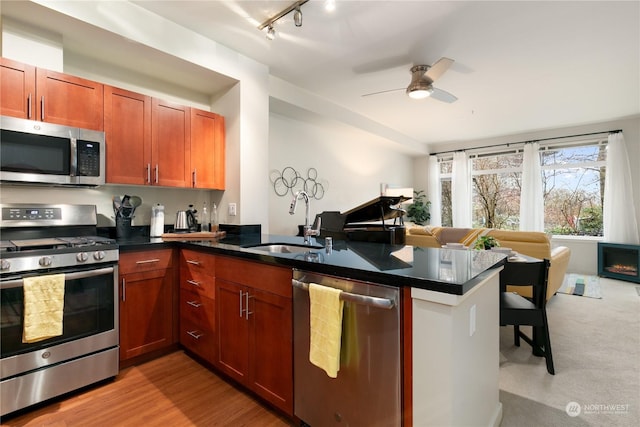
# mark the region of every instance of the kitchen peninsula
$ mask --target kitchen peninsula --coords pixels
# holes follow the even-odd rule
[[[504,261],[504,255],[488,251],[470,251],[428,248],[361,242],[334,241],[331,250],[324,248],[324,238],[312,239],[310,247],[300,248],[302,237],[257,235],[252,239],[239,240],[237,235],[217,241],[180,241],[164,242],[159,239],[120,242],[122,252],[151,250],[160,247],[173,248],[183,253],[208,255],[215,258],[216,275],[235,259],[247,266],[271,266],[282,272],[293,268],[346,279],[400,288],[400,299],[397,303],[401,310],[401,321],[403,426],[454,425],[499,425],[503,411],[498,396],[499,343],[498,338],[498,306],[499,268]],[[291,252],[273,252],[273,247],[290,245]],[[220,302],[224,288],[216,289],[215,298]],[[216,286],[231,279],[215,277]],[[263,274],[258,281],[266,283],[270,280]],[[292,405],[285,407],[285,412],[293,411]],[[223,329],[222,325],[216,320],[216,327]]]

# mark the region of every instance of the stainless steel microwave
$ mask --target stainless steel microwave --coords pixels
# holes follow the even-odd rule
[[[0,116],[0,180],[4,182],[80,186],[98,186],[105,184],[105,136],[103,132],[17,118],[5,116]]]

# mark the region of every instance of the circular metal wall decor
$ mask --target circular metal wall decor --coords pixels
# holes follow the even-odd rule
[[[299,191],[304,190],[310,198],[319,199],[323,198],[325,191],[325,185],[319,180],[317,171],[314,167],[308,169],[306,178],[293,168],[288,166],[281,171],[275,170],[271,172],[270,177],[275,192],[278,196],[283,197],[289,193],[293,196]]]

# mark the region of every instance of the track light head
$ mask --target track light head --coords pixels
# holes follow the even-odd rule
[[[294,18],[294,22],[296,27],[301,27],[302,25],[302,13],[300,9],[299,5],[297,5],[293,16]]]
[[[276,36],[276,34],[275,30],[272,25],[269,25],[267,30],[266,37],[269,40],[274,40]]]
[[[267,28],[267,39],[272,40],[275,38],[275,31],[272,26],[280,19],[290,13],[294,12],[293,18],[296,27],[302,27],[302,17],[301,6],[308,2],[310,0],[298,0],[283,10],[274,15],[260,24],[257,28],[261,31],[265,28]]]

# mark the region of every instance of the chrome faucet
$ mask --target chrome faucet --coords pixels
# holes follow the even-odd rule
[[[320,233],[321,218],[318,218],[317,228],[314,230],[309,223],[310,207],[310,203],[308,194],[304,191],[298,191],[294,196],[290,206],[289,212],[290,216],[294,214],[299,198],[303,198],[306,206],[305,211],[305,222],[303,232],[304,244],[309,245],[311,244],[310,240],[310,236],[318,236]]]

